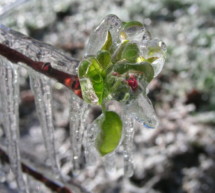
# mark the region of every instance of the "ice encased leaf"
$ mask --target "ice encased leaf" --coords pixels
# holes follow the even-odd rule
[[[147,56],[149,57],[147,58],[156,57],[158,58],[151,63],[154,69],[154,77],[156,77],[161,71],[163,67],[165,61],[165,57],[166,47],[165,43],[157,39],[153,39],[153,40],[148,41],[147,45],[148,49]]]
[[[87,78],[84,78],[80,79],[81,86],[83,98],[85,101],[89,103],[96,104],[99,102],[99,99],[96,94],[91,81],[89,81],[91,80]]]
[[[120,37],[122,41],[126,39],[132,41],[141,41],[145,35],[146,37],[147,35],[145,28],[142,23],[141,23],[137,21],[129,21],[131,22],[126,22],[122,27],[122,31],[120,33]]]
[[[114,42],[115,43],[119,41],[119,36],[118,34],[121,27],[122,22],[117,16],[113,15],[107,15],[102,21],[95,29],[91,35],[88,43],[85,50],[85,56],[87,56],[96,55],[99,50],[101,49],[105,42],[108,31],[111,33],[112,38],[112,42]]]
[[[104,114],[105,115],[101,117],[100,124],[100,132],[97,138],[96,142],[97,148],[101,155],[103,155],[103,156],[115,150],[119,143],[122,135],[122,126],[123,124],[119,115],[116,113],[112,111],[105,111]]]
[[[149,101],[148,97],[143,95],[144,94],[139,94],[139,96],[128,105],[126,107],[127,114],[133,118],[144,126],[148,128],[155,128],[158,126],[158,122],[157,117],[156,115],[153,107],[150,100]]]

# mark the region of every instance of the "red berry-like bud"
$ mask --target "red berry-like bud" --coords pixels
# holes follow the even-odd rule
[[[136,79],[132,74],[127,81],[128,84],[132,89],[134,92],[138,87],[138,83]]]

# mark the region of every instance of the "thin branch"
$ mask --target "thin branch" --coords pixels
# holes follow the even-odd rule
[[[31,167],[26,164],[24,164],[23,162],[21,163],[22,171],[28,174],[45,185],[46,186],[53,191],[55,191],[57,193],[72,193],[72,191],[67,187],[58,182],[48,178],[43,175]],[[9,164],[10,163],[9,158],[6,152],[0,147],[0,157],[1,161],[5,162]]]
[[[0,55],[4,56],[5,57],[10,61],[14,63],[20,63],[18,62],[24,63],[36,71],[41,73],[51,78],[53,78],[59,82],[63,84],[74,92],[77,96],[82,97],[79,80],[77,76],[76,75],[72,75],[53,68],[51,65],[51,63],[47,62],[34,61],[30,58],[19,52],[3,44],[0,44]]]

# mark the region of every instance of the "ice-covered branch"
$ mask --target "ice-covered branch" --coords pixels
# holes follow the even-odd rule
[[[56,80],[64,85],[74,91],[75,94],[81,97],[81,93],[79,81],[78,77],[76,75],[76,68],[79,61],[73,58],[69,57],[57,50],[52,46],[38,41],[5,27],[5,26],[0,25],[0,54],[6,58],[10,61],[14,63],[18,63],[20,62],[25,64],[37,71]]]

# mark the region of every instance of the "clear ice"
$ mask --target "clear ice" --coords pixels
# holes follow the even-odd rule
[[[98,134],[98,129],[97,124],[95,121],[87,126],[87,129],[84,136],[84,144],[86,163],[87,166],[91,166],[96,165],[97,162],[98,164],[99,156],[99,155],[95,147],[95,141]]]
[[[86,115],[88,114],[88,104],[85,103],[80,99],[72,93],[71,93],[70,112],[70,132],[71,150],[73,167],[73,171],[74,173],[78,173],[80,168],[81,158],[81,152],[83,140],[84,131],[86,126],[86,119],[87,119]]]
[[[149,100],[147,96],[145,96],[142,94],[140,94],[136,100],[130,101],[132,102],[128,105],[126,107],[125,111],[127,111],[128,116],[132,117],[134,119],[138,122],[142,124],[144,127],[149,128],[156,128],[158,125],[158,120],[153,107],[150,100]]]
[[[79,63],[78,73],[81,85],[83,99],[88,103],[101,106],[102,110],[102,115],[95,119],[93,123],[88,126],[85,149],[85,156],[91,160],[90,163],[96,160],[98,152],[109,162],[114,156],[114,151],[118,150],[121,145],[123,147],[125,176],[131,176],[133,173],[133,166],[132,155],[134,132],[135,132],[134,125],[135,121],[140,123],[143,127],[150,128],[156,128],[158,125],[158,120],[151,102],[147,96],[148,90],[148,85],[152,79],[160,73],[163,67],[165,60],[166,45],[158,39],[153,39],[143,24],[137,21],[125,22],[121,21],[116,15],[107,15],[91,34],[85,50],[84,59]],[[119,129],[114,133],[117,135],[122,132],[120,141],[114,134],[113,127]],[[121,132],[120,128],[120,121],[118,115],[123,122],[123,128]],[[109,130],[103,123],[108,124]],[[114,120],[115,124],[111,124]],[[97,148],[97,153],[94,152]],[[115,149],[113,152],[113,146]]]
[[[0,25],[0,42],[5,45],[21,53],[34,60],[42,61],[51,63],[52,67],[65,72],[73,74],[76,74],[76,69],[79,61],[62,53],[62,52],[52,46],[36,40],[24,35],[9,28],[1,24]]]
[[[35,98],[36,107],[37,113],[40,121],[44,142],[48,157],[48,165],[51,165],[52,169],[57,177],[60,177],[60,171],[56,152],[55,145],[53,120],[52,109],[52,101],[51,88],[49,83],[49,79],[48,79],[43,75],[37,74],[39,73],[32,71],[34,70],[29,70],[31,71],[30,78],[31,88],[34,94]]]
[[[124,133],[123,144],[122,142],[123,147],[124,167],[124,175],[127,177],[131,177],[133,175],[134,169],[133,163],[132,154],[134,148],[133,145],[133,141],[135,130],[133,123],[133,120],[129,117],[125,117],[125,128]]]
[[[112,41],[117,43],[119,40],[118,34],[122,24],[122,22],[117,16],[113,15],[109,15],[103,19],[99,26],[97,26],[91,35],[88,43],[86,46],[85,52],[85,56],[96,55],[97,53],[101,48],[105,41],[108,30],[112,35],[113,39],[114,40]]]
[[[19,95],[19,80],[18,75],[17,66],[16,66],[4,58],[0,56],[0,68],[1,92],[0,90],[1,95],[1,99],[2,107],[4,111],[3,116],[4,120],[3,125],[4,123],[4,129],[7,141],[7,147],[10,161],[10,165],[11,169],[14,174],[20,193],[28,193],[28,189],[25,181],[24,180],[22,171],[21,166],[21,162],[19,144],[19,119],[18,115]]]

